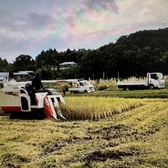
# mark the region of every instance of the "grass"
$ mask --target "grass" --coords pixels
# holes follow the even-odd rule
[[[67,93],[67,96],[77,96],[79,97],[84,96],[88,95],[86,96],[101,97],[109,97],[126,98],[168,98],[168,89],[161,89],[145,90],[129,90],[131,91],[120,90],[116,89],[118,90],[113,89],[115,90],[101,91],[97,91],[93,93],[85,94],[73,94]]]
[[[0,167],[7,167],[38,168],[57,167],[62,168],[66,167],[75,168],[105,168],[109,167],[120,168],[118,167],[127,168],[161,168],[159,167],[166,168],[168,167],[168,112],[168,98],[146,98],[140,99],[136,98],[109,98],[114,96],[104,97],[85,97],[65,97],[65,99],[67,106],[65,107],[71,117],[71,121],[59,121],[55,122],[49,119],[43,120],[25,120],[9,119],[9,116],[0,116]],[[84,117],[75,117],[73,116],[79,113]],[[103,113],[105,108],[111,111],[109,112]],[[96,117],[92,120],[94,115]]]

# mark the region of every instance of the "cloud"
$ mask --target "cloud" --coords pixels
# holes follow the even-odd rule
[[[64,17],[66,26],[64,27],[67,33],[65,34],[69,34],[77,36],[82,34],[85,35],[92,33],[103,31],[105,29],[109,30],[116,19],[118,15],[118,8],[114,0],[108,0],[104,1],[100,0],[79,0],[80,4],[71,3],[72,7],[67,10]]]
[[[105,0],[107,1],[99,0],[84,0],[85,2],[85,8],[88,8],[89,10],[104,11],[114,12],[116,13],[118,12],[118,8],[115,2],[115,0]]]
[[[11,13],[6,11],[2,10],[0,12],[2,17],[0,19],[0,47],[1,53],[3,50],[3,54],[13,50],[13,54],[15,50],[19,53],[26,52],[33,50],[38,46],[39,41],[44,41],[51,32],[51,34],[53,33],[49,30],[55,20],[53,17],[46,14],[32,13],[31,13],[27,16],[19,17],[15,15],[9,14]]]
[[[155,1],[155,2],[152,0],[146,0],[148,1],[144,1],[142,5],[142,10],[140,12],[138,21],[143,24],[150,23],[159,23],[157,22],[163,23],[168,22],[168,12],[167,8],[168,6],[168,2],[167,0],[163,0]]]
[[[5,1],[1,0],[0,13],[1,14],[0,21],[0,57],[5,58],[12,59],[12,56],[18,56],[21,54],[29,54],[32,56],[37,56],[42,50],[46,50],[50,48],[55,48],[59,51],[60,50],[86,48],[90,49],[97,48],[110,42],[113,42],[122,35],[126,35],[139,30],[147,29],[160,28],[168,26],[168,11],[167,13],[168,0],[162,0],[157,1],[149,0],[125,0],[127,1],[119,0],[50,0],[50,2],[43,0],[33,0],[25,1],[17,0],[14,2],[10,0]]]
[[[41,29],[47,26],[51,26],[49,25],[54,22],[54,18],[52,16],[45,14],[34,13],[30,13],[27,19],[27,26],[33,30],[36,30]]]

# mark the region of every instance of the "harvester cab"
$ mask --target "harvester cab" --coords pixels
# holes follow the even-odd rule
[[[43,118],[50,118],[59,119],[57,118],[65,119],[65,118],[62,114],[60,108],[60,104],[65,104],[65,102],[63,96],[59,93],[54,90],[56,89],[48,89],[32,91],[31,86],[31,81],[27,81],[23,78],[25,81],[19,79],[19,82],[15,81],[10,83],[5,87],[1,89],[0,89],[1,109],[4,113],[10,113],[13,117],[16,113],[18,117],[20,113],[23,117],[24,113],[26,116],[26,113],[30,113]],[[23,77],[23,73],[22,71],[22,76],[20,75],[22,77]],[[19,74],[15,75],[19,76]]]

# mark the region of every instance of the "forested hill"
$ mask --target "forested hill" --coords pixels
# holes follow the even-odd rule
[[[168,28],[164,28],[166,29],[152,30],[147,30],[141,31],[127,35],[122,36],[117,40],[115,44],[113,43],[104,46],[100,48],[100,51],[106,55],[108,55],[106,57],[108,61],[107,69],[113,72],[119,71],[121,76],[133,76],[131,75],[143,76],[147,73],[145,72],[154,71],[160,71],[164,73],[164,74],[168,74]]]
[[[62,52],[58,53],[56,49],[50,49],[46,51],[42,51],[36,58],[35,60],[30,59],[32,57],[27,55],[22,55],[18,56],[13,64],[9,66],[11,71],[22,70],[37,70],[41,72],[45,77],[58,78],[67,78],[82,77],[86,78],[90,77],[96,79],[104,77],[107,78],[116,77],[119,73],[120,77],[141,76],[145,76],[147,72],[151,72],[158,71],[163,72],[165,75],[168,74],[168,28],[163,29],[138,31],[129,35],[124,35],[119,38],[115,43],[111,43],[103,46],[95,50],[84,50],[86,49],[73,50],[67,49],[67,51]],[[68,70],[60,71],[59,68],[59,64],[66,61],[74,61],[78,65]],[[0,65],[1,71],[3,71],[4,63],[6,68],[6,60],[0,59]],[[29,59],[32,61],[26,61]]]

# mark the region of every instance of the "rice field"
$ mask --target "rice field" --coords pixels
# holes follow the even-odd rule
[[[68,94],[67,92],[67,96],[73,96],[71,97],[78,96],[78,97],[87,96],[85,95],[92,97],[92,96],[95,97],[103,97],[120,98],[131,98],[135,99],[136,98],[140,99],[147,98],[168,98],[168,89],[159,89],[149,90],[151,89],[147,90],[132,90],[128,91],[120,90],[115,90],[115,87],[114,90],[98,91],[96,91],[96,92],[84,95],[85,94]]]
[[[133,99],[117,98],[113,98],[107,97],[109,98],[99,97],[90,97],[84,96],[82,97],[65,97],[65,101],[66,103],[65,105],[61,107],[61,109],[65,117],[69,120],[97,120],[111,116],[114,114],[129,110],[139,106],[143,105],[143,104],[142,100],[138,99]]]
[[[105,168],[109,167],[116,168],[168,168],[168,98],[134,98],[127,98],[108,96],[99,96],[87,95],[79,96],[79,94],[70,97],[66,95],[64,98],[66,103],[65,106],[61,106],[62,113],[66,116],[67,120],[58,120],[56,121],[51,119],[37,120],[32,120],[10,119],[9,116],[0,115],[0,167],[5,168],[66,168]],[[123,92],[126,94],[131,94],[134,92]],[[108,94],[104,92],[100,92],[103,94]],[[151,93],[156,94],[153,90]]]

